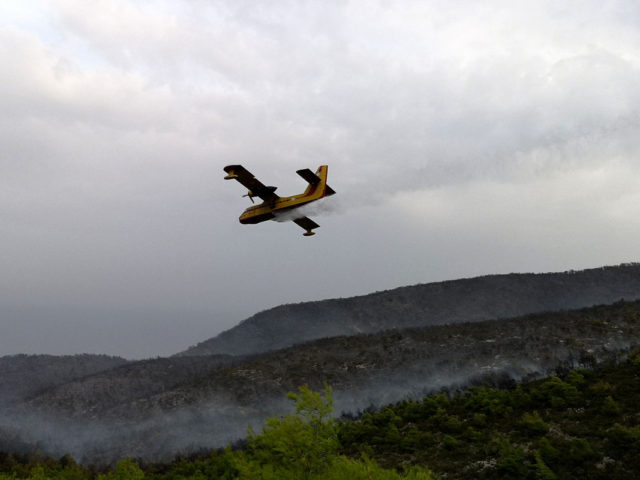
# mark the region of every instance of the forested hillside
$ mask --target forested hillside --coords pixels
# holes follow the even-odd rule
[[[42,456],[0,453],[0,479],[114,480],[119,479],[180,480],[213,478],[226,479],[325,479],[364,478],[376,480],[480,479],[513,480],[559,479],[633,480],[640,469],[640,417],[637,406],[640,401],[640,350],[636,349],[616,365],[611,364],[592,370],[567,370],[558,376],[502,389],[479,386],[455,393],[446,390],[420,399],[407,400],[336,421],[331,418],[331,390],[325,388],[322,395],[304,387],[288,397],[296,403],[295,413],[270,419],[260,434],[250,430],[248,440],[234,449],[218,450],[162,464],[137,463],[130,460],[120,461],[116,467],[107,469],[81,467],[67,455],[59,460]]]
[[[428,465],[436,472],[449,479],[609,479],[637,479],[640,468],[640,350],[635,349],[624,363],[593,370],[571,370],[562,375],[502,390],[480,386],[458,395],[439,394],[430,396],[421,401],[404,401],[378,411],[365,413],[356,421],[342,423],[339,435],[343,452],[352,455],[366,453],[386,467],[400,468],[405,465]]]
[[[617,266],[559,273],[494,275],[404,287],[357,297],[284,305],[256,314],[234,327],[179,354],[181,355],[246,354],[275,350],[314,339],[376,332],[392,329],[399,329],[514,317],[532,313],[574,309],[600,304],[609,304],[621,299],[630,300],[640,299],[640,264],[624,264]]]
[[[182,357],[137,362],[96,374],[47,390],[8,410],[0,425],[0,435],[29,444],[58,455],[68,452],[84,461],[112,460],[128,455],[149,459],[165,459],[178,451],[193,451],[203,447],[216,447],[243,437],[248,423],[258,427],[268,417],[288,410],[284,396],[304,384],[319,390],[325,381],[334,386],[336,411],[354,412],[372,405],[379,406],[408,398],[419,398],[444,387],[454,390],[475,384],[510,385],[516,380],[537,378],[575,367],[592,368],[600,364],[618,361],[628,350],[640,344],[640,305],[639,301],[618,303],[573,311],[536,314],[518,318],[458,324],[319,340],[250,358]]]
[[[31,396],[45,390],[98,372],[108,370],[126,364],[127,360],[120,357],[84,354],[84,355],[63,356],[43,355],[16,355],[0,357],[0,406]]]

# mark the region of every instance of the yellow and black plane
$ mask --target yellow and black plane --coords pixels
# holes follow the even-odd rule
[[[328,166],[324,165],[319,167],[314,174],[309,168],[296,171],[309,185],[303,193],[286,197],[281,197],[275,194],[276,186],[266,186],[254,177],[250,172],[240,165],[230,165],[223,168],[226,173],[225,180],[235,179],[248,189],[247,195],[252,202],[254,197],[262,198],[263,202],[246,209],[239,218],[241,224],[254,224],[273,219],[286,212],[292,212],[291,217],[294,222],[306,230],[304,236],[315,235],[312,230],[319,227],[317,223],[302,214],[298,218],[292,211],[311,202],[336,193],[327,183]]]

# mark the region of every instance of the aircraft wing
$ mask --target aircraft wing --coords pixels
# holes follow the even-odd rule
[[[313,229],[318,228],[319,228],[319,225],[312,220],[307,217],[302,217],[300,218],[292,220],[298,225],[306,230],[305,236],[309,236],[314,234]]]
[[[240,165],[231,165],[224,167],[224,172],[227,172],[225,179],[235,179],[250,191],[252,196],[257,196],[266,202],[271,202],[279,198],[275,193],[276,187],[266,186],[256,178],[250,172]]]

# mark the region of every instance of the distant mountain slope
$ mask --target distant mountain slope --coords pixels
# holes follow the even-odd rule
[[[535,314],[515,318],[391,331],[362,335],[321,339],[262,355],[232,367],[219,369],[197,381],[137,403],[136,407],[148,412],[157,409],[169,411],[180,405],[197,405],[222,396],[239,404],[260,406],[260,402],[270,397],[279,398],[305,384],[319,390],[326,380],[343,397],[360,398],[357,402],[361,408],[363,398],[370,403],[386,403],[400,399],[411,393],[421,396],[428,391],[451,385],[466,385],[471,380],[505,373],[508,378],[545,375],[561,366],[590,367],[602,361],[615,359],[620,351],[640,345],[640,301],[604,305],[572,311]],[[114,409],[118,416],[130,414],[132,407]],[[50,397],[45,402],[52,406]]]
[[[114,368],[72,380],[62,385],[57,385],[42,393],[35,401],[40,402],[39,398],[47,398],[47,409],[65,408],[73,410],[73,415],[91,418],[102,414],[102,405],[115,405],[135,403],[161,393],[175,389],[185,384],[193,384],[204,376],[211,375],[213,371],[225,367],[229,367],[242,362],[246,358],[221,355],[210,355],[212,356],[159,358],[131,362]]]
[[[565,310],[612,303],[621,299],[631,300],[640,299],[640,263],[558,273],[494,275],[404,287],[357,297],[284,305],[256,314],[231,329],[186,350],[177,355],[246,354],[275,350],[313,339],[397,329],[512,317],[538,312]]]
[[[38,355],[26,355],[25,354],[0,357],[0,406],[15,401],[28,397],[46,389],[69,382],[87,375],[110,369],[128,363],[124,358],[104,355],[91,355],[87,354],[68,356]]]

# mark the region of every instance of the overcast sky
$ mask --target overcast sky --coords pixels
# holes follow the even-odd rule
[[[171,354],[214,335],[258,311],[284,303],[350,296],[412,284],[496,273],[562,271],[640,260],[640,3],[636,0],[426,1],[275,1],[3,0],[0,7],[0,353],[110,353],[135,358]],[[237,218],[249,203],[240,184],[223,180],[225,165],[239,163],[284,196],[306,188],[296,169],[329,164],[329,184],[338,194],[315,205],[308,214],[322,227],[308,239],[293,222],[240,225]]]

